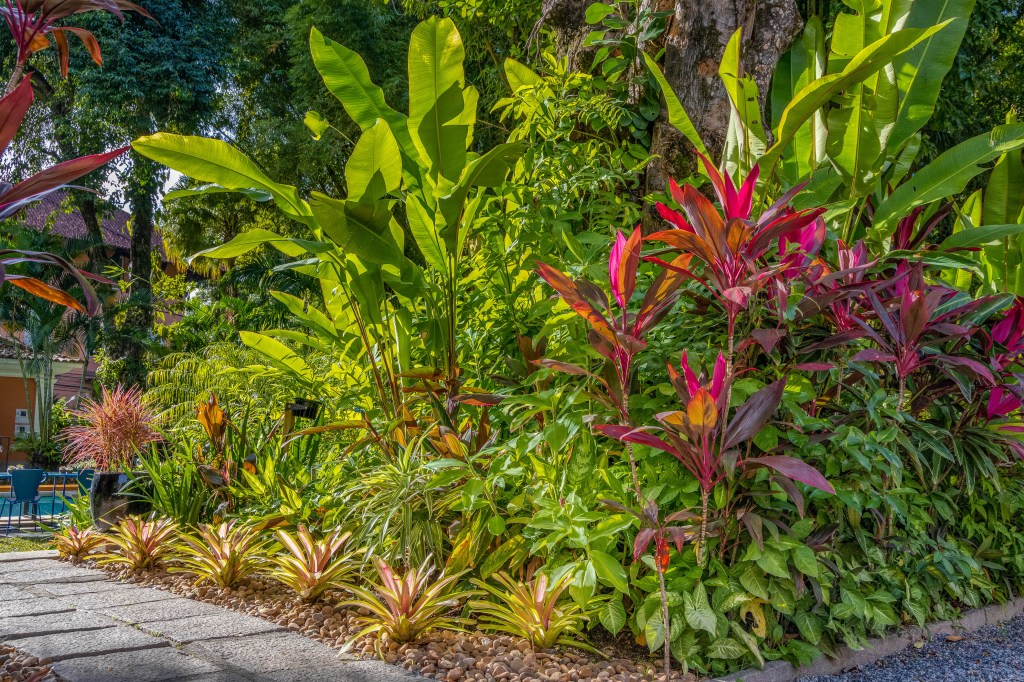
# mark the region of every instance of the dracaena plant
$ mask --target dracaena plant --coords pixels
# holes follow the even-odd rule
[[[106,539],[112,547],[112,551],[99,556],[98,560],[103,564],[120,565],[134,571],[158,567],[175,549],[174,540],[179,528],[178,524],[167,518],[163,518],[130,516],[125,518],[108,533]]]
[[[108,12],[123,20],[125,11],[133,11],[151,19],[151,15],[138,4],[122,0],[5,0],[0,11],[16,44],[15,70],[8,85],[8,92],[17,84],[25,70],[32,55],[54,45],[57,51],[61,72],[64,77],[68,75],[69,52],[68,37],[73,34],[81,41],[96,64],[102,65],[101,51],[97,40],[91,32],[81,28],[56,24],[60,21],[76,14],[94,11]]]
[[[326,590],[342,587],[358,568],[356,558],[360,551],[345,551],[352,534],[335,531],[317,540],[305,524],[300,524],[295,535],[279,528],[276,535],[286,552],[271,558],[274,567],[269,576],[293,590],[302,602],[316,601]]]
[[[571,573],[552,583],[546,574],[537,575],[532,581],[525,583],[515,580],[503,571],[492,576],[501,587],[475,578],[471,582],[487,592],[495,601],[474,600],[470,602],[470,608],[479,615],[479,625],[486,630],[508,633],[526,639],[534,648],[547,649],[560,645],[596,652],[594,648],[584,642],[582,630],[587,616],[576,602],[559,602],[561,596],[573,581]]]
[[[61,433],[66,442],[65,449],[66,461],[70,464],[94,464],[100,471],[110,471],[128,468],[142,447],[159,439],[159,435],[154,426],[155,416],[151,406],[138,387],[128,388],[119,385],[109,392],[104,386],[100,401],[83,400],[79,416],[82,423],[67,427]]]
[[[452,590],[463,574],[441,575],[435,580],[429,558],[421,566],[410,568],[403,575],[398,573],[383,559],[375,556],[374,565],[379,578],[379,584],[370,583],[368,588],[353,585],[348,588],[355,598],[347,601],[342,605],[368,610],[370,615],[356,619],[364,627],[350,639],[350,643],[369,634],[378,638],[385,632],[392,641],[404,643],[414,641],[427,632],[440,629],[461,631],[473,621],[453,615],[452,610],[461,602],[477,592],[470,590]]]
[[[640,521],[640,528],[634,541],[633,552],[633,560],[637,563],[653,544],[653,563],[658,576],[662,610],[662,624],[665,634],[663,646],[663,658],[666,680],[671,675],[671,622],[665,577],[671,562],[671,545],[675,545],[677,551],[682,552],[685,543],[696,536],[696,528],[691,522],[699,517],[688,510],[682,510],[663,516],[656,500],[646,501],[642,513],[611,500],[601,500],[604,504],[614,510],[635,516]]]
[[[875,347],[862,349],[851,360],[882,364],[891,369],[898,382],[898,405],[902,408],[907,406],[906,388],[908,379],[917,371],[927,366],[936,366],[957,384],[963,385],[962,380],[955,372],[963,371],[991,386],[996,382],[989,368],[979,360],[946,348],[949,344],[958,347],[976,330],[967,317],[990,301],[987,297],[959,303],[959,292],[940,286],[923,284],[923,279],[917,278],[919,282],[914,286],[903,286],[898,294],[883,301],[875,291],[867,291],[867,297],[877,322],[877,328],[864,319],[854,318],[867,338],[874,342]]]
[[[178,547],[179,569],[194,573],[197,584],[206,580],[220,588],[233,588],[243,579],[259,570],[264,564],[263,557],[268,541],[260,537],[259,528],[232,520],[217,525],[201,524],[197,533],[185,535]]]
[[[589,324],[588,339],[595,350],[608,360],[614,370],[613,378],[607,380],[579,366],[555,360],[540,360],[537,364],[570,374],[591,377],[602,387],[621,424],[631,424],[628,394],[635,356],[646,347],[645,338],[654,326],[669,312],[679,295],[691,258],[688,254],[679,256],[655,278],[635,312],[630,310],[630,302],[635,292],[638,268],[641,258],[642,233],[638,226],[628,238],[620,231],[617,235],[608,260],[609,277],[612,293],[612,299],[596,284],[583,278],[573,279],[564,273],[543,263],[537,265],[539,275],[552,287],[563,301]],[[630,449],[629,456],[634,488],[639,500],[641,496],[635,457]]]
[[[702,505],[700,518],[701,524],[697,539],[698,555],[707,538],[710,495],[716,486],[734,471],[763,467],[771,469],[781,475],[833,494],[835,490],[817,470],[797,458],[779,454],[750,456],[750,442],[778,409],[785,389],[785,379],[764,387],[745,400],[735,411],[731,419],[727,396],[732,379],[727,370],[724,356],[720,353],[709,380],[701,381],[691,368],[684,350],[681,359],[682,375],[669,364],[669,376],[683,408],[656,414],[657,426],[635,428],[619,425],[601,425],[596,428],[604,434],[623,442],[643,445],[671,454],[696,478],[700,486]],[[659,431],[663,437],[654,434]]]

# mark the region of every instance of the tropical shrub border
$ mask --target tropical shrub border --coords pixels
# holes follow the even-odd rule
[[[326,84],[361,130],[347,165],[343,200],[277,183],[226,142],[162,133],[135,141],[134,150],[204,183],[177,196],[236,191],[274,204],[295,223],[295,233],[252,230],[200,256],[231,259],[268,246],[294,260],[288,267],[319,282],[319,301],[274,292],[301,328],[242,333],[242,341],[306,395],[319,393],[329,380],[306,361],[305,353],[327,353],[360,389],[357,409],[329,408],[330,417],[304,429],[257,428],[211,399],[201,414],[207,442],[182,437],[163,461],[200,467],[185,485],[159,493],[204,503],[155,505],[163,513],[187,508],[192,516],[227,515],[277,529],[276,578],[310,602],[373,565],[383,585],[351,591],[372,614],[363,632],[412,639],[419,626],[457,628],[468,624],[454,603],[470,597],[488,629],[514,633],[540,646],[579,645],[599,628],[660,653],[664,667],[716,674],[777,658],[802,663],[906,623],[948,618],[960,609],[1019,595],[1024,577],[1020,356],[1024,348],[1024,307],[995,261],[1014,250],[1024,224],[976,220],[979,194],[957,207],[955,198],[988,162],[1015,164],[1024,135],[1013,121],[913,169],[914,139],[935,102],[928,85],[952,63],[948,37],[959,20],[918,0],[910,24],[856,12],[837,22],[829,51],[811,23],[773,86],[778,115],[770,134],[748,103],[758,96],[753,80],[741,75],[738,31],[719,70],[733,103],[731,140],[719,165],[711,161],[677,99],[664,88],[669,118],[700,153],[699,175],[670,185],[653,209],[654,223],[612,234],[569,235],[565,252],[533,251],[544,238],[502,230],[504,216],[519,214],[530,149],[518,139],[483,152],[473,145],[478,93],[465,79],[461,37],[450,20],[431,18],[414,29],[409,50],[409,112],[389,107],[358,55],[313,30],[310,50]],[[179,518],[122,525],[103,560],[145,568],[164,557],[155,547]],[[480,298],[484,280],[505,288],[518,333],[495,354],[474,336],[496,305]],[[510,59],[505,67],[519,113],[542,117],[556,95],[545,77]],[[215,582],[244,560],[200,552],[198,560]],[[330,123],[313,111],[305,119],[315,135],[330,139]],[[68,531],[68,555],[86,554],[93,544]],[[223,526],[221,555],[247,545]],[[864,105],[888,97],[907,104],[895,109]],[[652,78],[665,86],[654,59],[645,55]],[[176,469],[148,466],[150,477]],[[431,565],[443,576],[428,587]]]

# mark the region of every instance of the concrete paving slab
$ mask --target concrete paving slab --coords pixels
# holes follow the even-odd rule
[[[196,677],[224,673],[218,667],[207,661],[193,657],[171,648],[124,652],[104,655],[74,658],[54,663],[53,670],[58,674],[75,682],[156,682],[186,680]]]
[[[23,638],[5,638],[5,642],[40,658],[49,658],[56,661],[85,656],[92,656],[144,649],[153,649],[171,646],[170,642],[127,626],[118,626],[108,629],[84,631],[71,635],[59,632],[47,635]]]
[[[242,637],[284,630],[279,626],[269,621],[225,610],[224,614],[197,616],[142,623],[137,626],[147,632],[170,639],[177,643],[185,644],[201,640],[228,637]]]
[[[60,632],[65,633],[112,627],[116,625],[115,621],[105,617],[82,611],[70,611],[72,612],[40,615],[34,615],[0,618],[0,639],[39,636]]]
[[[31,584],[35,585],[54,582],[83,582],[104,581],[108,577],[105,573],[92,569],[67,565],[63,567],[59,565],[35,569],[12,571],[0,574],[0,583],[9,584]],[[59,562],[51,562],[52,565]]]
[[[46,570],[54,568],[54,561],[49,558],[34,558],[20,561],[16,561],[0,562],[0,575],[4,575],[10,573],[35,570]]]
[[[223,608],[208,603],[187,599],[165,599],[158,601],[149,601],[127,605],[114,605],[97,608],[97,612],[131,623],[146,623],[198,616],[221,616],[224,612]],[[174,596],[168,593],[163,593],[170,598]]]
[[[0,601],[8,601],[12,600],[37,598],[40,596],[48,596],[42,595],[29,591],[30,586],[14,585],[0,585]]]
[[[16,616],[40,615],[73,611],[74,607],[65,602],[56,599],[43,597],[0,601],[0,618]]]
[[[288,631],[282,631],[239,638],[227,637],[193,642],[185,647],[185,651],[238,669],[255,673],[265,673],[294,667],[296,661],[301,661],[303,666],[321,667],[334,665],[339,659],[335,650],[321,643]]]
[[[53,596],[60,596],[102,592],[105,591],[120,590],[128,586],[124,583],[120,583],[109,580],[102,581],[92,581],[72,583],[48,583],[42,586],[32,586],[35,590],[46,593]]]
[[[336,663],[330,666],[319,666],[270,672],[256,675],[255,679],[259,682],[405,682],[423,678],[399,667],[376,661],[351,661]]]
[[[64,595],[56,598],[82,609],[95,610],[153,602],[175,600],[177,595],[166,591],[151,588],[126,585],[118,585],[116,589],[97,592]]]
[[[330,647],[280,627],[271,622],[153,588],[113,582],[101,571],[36,557],[21,561],[22,571],[0,565],[0,595],[11,595],[11,599],[0,599],[0,641],[40,657],[54,659],[54,670],[68,682],[318,682],[406,682],[416,676],[402,669],[379,662],[347,660]]]
[[[58,552],[55,550],[37,550],[39,551],[19,552],[8,552],[0,553],[0,563],[15,562],[20,562],[37,559],[45,558],[54,559],[58,557]]]

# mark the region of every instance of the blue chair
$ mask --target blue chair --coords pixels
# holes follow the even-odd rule
[[[94,469],[83,469],[77,474],[77,479],[79,490],[79,494],[88,494],[90,490],[92,481],[94,474]]]
[[[39,489],[46,476],[44,469],[16,469],[11,472],[11,496],[0,496],[0,516],[7,510],[8,523],[5,532],[5,536],[9,536],[10,531],[13,527],[13,511],[16,505],[19,509],[19,516],[24,515],[24,504],[30,505],[30,514],[32,505],[38,505],[40,498]]]

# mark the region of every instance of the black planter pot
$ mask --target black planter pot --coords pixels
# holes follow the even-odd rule
[[[93,522],[97,529],[104,532],[108,530],[126,516],[133,515],[142,515],[147,513],[152,509],[148,502],[133,497],[125,492],[130,480],[128,474],[116,472],[95,472],[90,489],[90,503]]]

